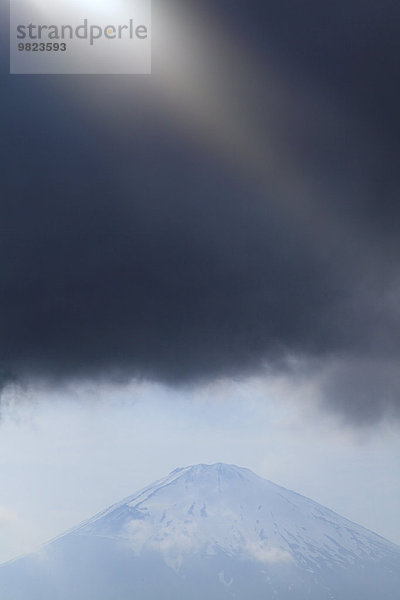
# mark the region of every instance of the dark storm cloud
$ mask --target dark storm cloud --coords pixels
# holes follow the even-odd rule
[[[310,120],[304,120],[304,112],[287,114],[282,139],[305,170],[318,212],[307,222],[283,210],[275,187],[263,189],[197,143],[175,130],[166,115],[150,108],[132,116],[124,133],[79,110],[67,97],[71,85],[82,92],[92,83],[76,78],[2,77],[2,182],[0,260],[0,371],[18,378],[111,377],[142,376],[175,383],[228,374],[254,372],[268,364],[280,369],[288,356],[317,357],[327,361],[341,359],[347,364],[324,387],[330,402],[355,422],[378,419],[388,408],[397,411],[400,405],[398,380],[394,366],[400,354],[398,296],[398,240],[400,225],[398,157],[400,125],[398,111],[400,50],[394,27],[400,16],[397,3],[335,2],[226,3],[222,0],[209,6],[227,18],[233,30],[245,37],[247,45],[325,96],[355,124],[344,119],[339,128],[332,126],[330,112],[315,110],[310,98]],[[142,87],[152,85],[137,78],[132,89],[132,106]],[[291,201],[296,208],[296,190]]]
[[[370,425],[385,418],[398,418],[398,408],[400,393],[400,374],[398,362],[386,357],[386,360],[378,357],[367,359],[354,359],[350,361],[339,361],[331,366],[323,378],[321,388],[325,404],[329,407],[333,407],[342,413],[350,423],[366,425]]]

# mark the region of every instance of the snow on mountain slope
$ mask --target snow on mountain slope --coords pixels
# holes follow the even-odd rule
[[[184,554],[194,552],[213,554],[221,550],[232,556],[253,558],[261,563],[292,561],[312,569],[320,563],[352,564],[358,559],[383,557],[387,550],[387,541],[308,499],[259,477],[247,469],[221,464],[211,466],[201,465],[175,470],[167,477],[92,519],[78,530],[82,534],[90,535],[119,536],[128,540],[135,553],[139,554],[144,550],[159,551],[169,563],[176,561],[178,567]]]
[[[89,598],[127,600],[133,597],[150,600],[168,599],[233,598],[251,600],[274,598],[301,600],[376,600],[394,600],[400,588],[400,548],[312,501],[263,479],[246,469],[224,464],[192,466],[175,470],[170,475],[106,510],[46,546],[42,552],[0,568],[0,597],[10,600],[63,600],[73,595],[75,600],[83,600]]]

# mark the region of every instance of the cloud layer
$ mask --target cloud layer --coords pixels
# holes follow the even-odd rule
[[[241,170],[234,158],[243,148],[225,154],[199,135],[195,112],[183,128],[161,103],[153,102],[157,84],[141,79],[124,83],[130,97],[130,109],[122,108],[110,82],[100,78],[93,81],[8,77],[3,66],[4,91],[0,100],[5,133],[0,156],[4,172],[0,218],[2,226],[0,261],[0,355],[2,379],[40,377],[50,380],[73,377],[122,378],[141,377],[176,383],[287,367],[293,357],[329,365],[331,375],[320,386],[329,405],[347,414],[353,422],[374,421],[388,411],[399,415],[400,397],[396,366],[399,356],[399,177],[397,165],[400,127],[397,104],[399,80],[395,77],[400,51],[394,24],[400,15],[398,4],[385,0],[374,7],[356,1],[328,4],[314,1],[294,8],[293,3],[235,2],[235,6],[222,0],[208,8],[234,41],[239,34],[248,54],[269,65],[285,84],[280,88],[281,106],[270,101],[276,90],[261,70],[250,90],[248,80],[237,112],[253,123],[249,129],[260,142],[254,173],[250,163]],[[87,101],[96,90],[103,108],[89,115]],[[270,135],[264,175],[261,171],[263,141]],[[233,71],[224,83],[225,92],[235,80]],[[215,123],[212,103],[205,113]],[[228,130],[235,141],[235,129],[230,121]],[[117,119],[121,108],[123,126]]]

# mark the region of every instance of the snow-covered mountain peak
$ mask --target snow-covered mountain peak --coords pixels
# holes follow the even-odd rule
[[[79,534],[125,539],[137,556],[147,552],[159,552],[169,565],[179,568],[186,556],[197,554],[212,555],[222,552],[230,556],[255,560],[262,564],[290,562],[316,570],[322,563],[344,565],[354,563],[371,556],[379,556],[387,542],[361,527],[350,522],[331,511],[304,497],[261,478],[248,469],[220,463],[212,465],[197,465],[176,469],[167,476],[90,520],[80,528]]]
[[[197,465],[176,469],[167,476],[120,502],[47,545],[42,552],[0,567],[0,597],[10,600],[60,600],[96,598],[102,600],[139,598],[150,600],[184,597],[199,600],[206,597],[224,600],[254,600],[277,597],[283,600],[394,600],[400,587],[400,548],[311,500],[259,477],[248,469],[220,463],[212,465]]]
[[[249,469],[228,464],[222,463],[214,464],[199,464],[178,468],[174,470],[166,477],[154,483],[146,489],[150,489],[164,486],[179,480],[187,483],[192,482],[198,486],[208,484],[213,485],[220,480],[241,482],[246,481],[265,481],[254,473]]]

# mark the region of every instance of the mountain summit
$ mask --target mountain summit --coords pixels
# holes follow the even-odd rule
[[[278,598],[285,600],[377,600],[394,600],[400,588],[400,548],[377,535],[304,497],[261,478],[249,470],[221,463],[213,465],[199,465],[177,469],[164,478],[101,513],[45,546],[41,552],[7,564],[0,568],[0,597],[9,600],[87,600],[127,600],[133,598],[144,600],[200,600],[206,597],[217,600],[231,598],[251,600]]]

